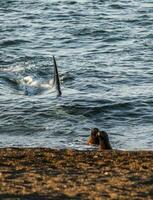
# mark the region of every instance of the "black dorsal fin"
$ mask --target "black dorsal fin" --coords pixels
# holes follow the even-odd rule
[[[57,96],[61,96],[62,94],[60,85],[60,81],[59,77],[58,70],[55,58],[53,55],[54,70],[54,73],[53,86],[56,87],[57,93],[58,93]]]

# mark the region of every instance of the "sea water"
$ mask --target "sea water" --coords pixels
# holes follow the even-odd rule
[[[0,147],[6,147],[10,146],[21,147],[35,147],[68,148],[84,149],[88,148],[86,142],[92,128],[96,127],[100,129],[108,132],[111,143],[114,148],[131,150],[136,149],[153,149],[153,1],[147,0],[56,0],[6,0],[0,2]],[[63,96],[57,98],[56,94],[51,92],[50,88],[43,91],[32,89],[29,94],[25,92],[25,88],[20,86],[21,81],[26,77],[30,77],[39,82],[46,82],[53,78],[53,65],[52,56],[55,56],[59,70]]]

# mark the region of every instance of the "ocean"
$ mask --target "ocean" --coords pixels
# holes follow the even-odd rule
[[[0,3],[0,147],[41,147],[60,148],[91,149],[85,144],[90,134],[90,130],[95,127],[108,132],[111,144],[116,149],[134,150],[137,149],[153,149],[153,0],[147,0],[64,0],[1,0]],[[61,82],[62,96],[58,97],[49,87],[44,90],[40,90],[39,85],[27,93],[21,83],[25,77],[30,77],[38,83],[46,82],[53,78],[53,61],[52,56],[55,56],[57,63]]]

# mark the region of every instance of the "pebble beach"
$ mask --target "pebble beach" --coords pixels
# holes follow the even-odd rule
[[[0,200],[10,200],[44,199],[88,199],[98,200],[103,199],[135,199],[139,200],[146,199],[153,199],[153,151],[130,151],[108,150],[98,151],[100,150],[92,150],[84,151],[69,149],[30,148],[0,148]]]

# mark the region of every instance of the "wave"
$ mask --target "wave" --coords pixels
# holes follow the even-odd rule
[[[14,46],[21,44],[27,43],[31,42],[26,40],[20,39],[15,39],[13,40],[1,40],[0,45],[1,47]]]

